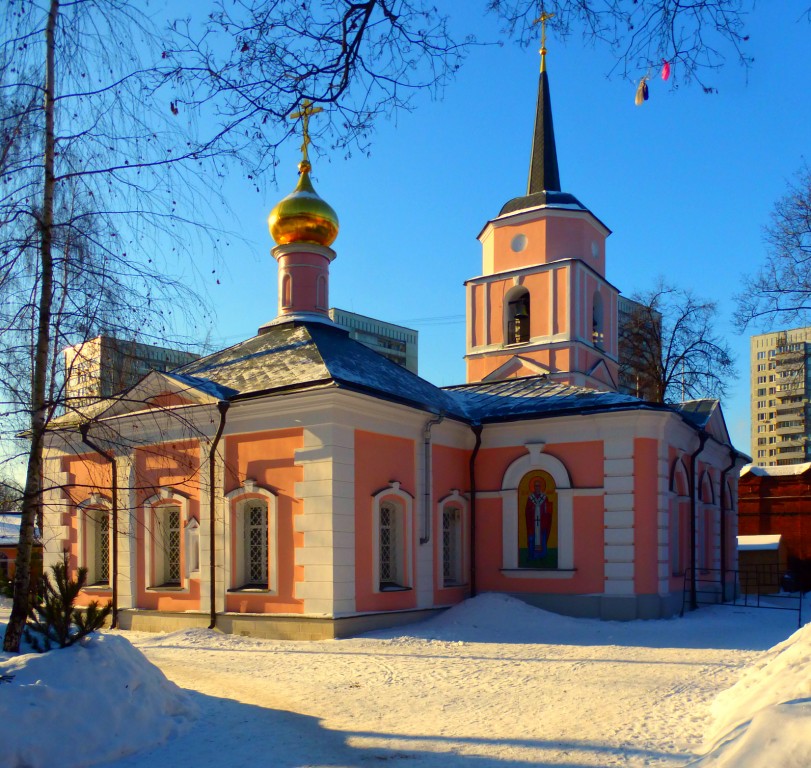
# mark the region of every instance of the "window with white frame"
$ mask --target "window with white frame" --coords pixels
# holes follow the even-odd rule
[[[401,490],[399,481],[391,481],[388,487],[373,496],[373,579],[374,591],[389,592],[411,589],[412,584],[412,508],[413,498],[406,492]]]
[[[463,560],[462,541],[462,509],[457,505],[448,504],[443,508],[442,519],[442,554],[443,586],[452,586],[461,584],[463,580],[462,564]]]
[[[200,536],[199,523],[195,518],[191,518],[186,526],[185,533],[186,575],[199,574],[200,568]]]
[[[390,499],[380,504],[379,547],[380,589],[399,587],[404,586],[402,557],[401,552],[403,535],[402,530],[402,514],[398,504]]]
[[[153,564],[153,586],[180,586],[181,582],[181,512],[179,506],[169,505],[157,507],[153,511],[153,551],[154,555]]]
[[[106,585],[110,583],[110,516],[107,510],[94,509],[87,511],[87,518],[89,533],[92,540],[92,555],[87,558],[88,576],[87,584],[92,585]]]
[[[253,478],[246,478],[240,486],[226,494],[230,507],[230,547],[226,548],[225,559],[229,590],[239,590],[248,589],[275,592],[278,587],[277,563],[278,559],[277,503],[276,494],[258,484]]]
[[[101,507],[80,505],[79,514],[80,560],[79,565],[87,570],[87,579],[85,583],[89,586],[104,587],[110,584],[110,557],[111,549],[110,514],[108,509]]]
[[[243,588],[268,589],[268,505],[264,500],[250,499],[241,503],[238,516],[237,569],[239,586]]]

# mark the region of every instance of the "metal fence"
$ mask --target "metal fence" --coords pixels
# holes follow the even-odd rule
[[[776,564],[761,564],[738,570],[726,569],[696,569],[695,585],[696,607],[704,605],[717,605],[733,607],[747,607],[797,612],[798,618],[798,627],[802,626],[802,610],[803,592],[783,592],[781,588],[783,573]],[[681,616],[691,604],[693,582],[691,569],[687,569],[684,574],[684,584]]]

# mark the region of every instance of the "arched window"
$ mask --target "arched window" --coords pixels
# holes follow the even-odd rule
[[[226,553],[226,569],[229,574],[229,590],[262,590],[275,592],[277,588],[278,535],[277,526],[277,498],[273,492],[259,485],[255,480],[247,478],[241,486],[225,495],[231,506],[231,544]]]
[[[268,504],[262,499],[249,499],[240,503],[237,514],[237,571],[241,588],[268,589]]]
[[[689,563],[689,538],[690,534],[689,515],[690,504],[689,495],[689,477],[683,460],[679,458],[675,460],[671,468],[670,481],[669,518],[669,550],[671,570],[671,574],[675,576],[683,574]]]
[[[379,543],[380,589],[404,586],[402,547],[404,537],[403,526],[403,515],[399,504],[392,500],[387,500],[380,505]]]
[[[604,345],[604,314],[603,299],[601,294],[598,289],[594,294],[592,312],[592,340],[595,347],[602,349]]]
[[[705,471],[700,479],[698,541],[698,556],[700,569],[708,572],[713,566],[715,543],[715,523],[716,513],[713,484],[709,472]]]
[[[373,526],[376,548],[374,566],[375,589],[381,592],[411,589],[411,555],[412,549],[411,532],[412,498],[401,489],[399,481],[393,481],[389,486],[373,496]]]
[[[181,586],[181,516],[180,507],[175,505],[166,505],[153,508],[153,539],[154,555],[153,586]]]
[[[78,506],[79,536],[79,566],[87,569],[87,586],[104,587],[110,585],[111,529],[110,500],[95,492]]]
[[[442,512],[442,569],[443,583],[444,587],[459,585],[464,582],[463,573],[463,511],[459,503],[445,503]]]
[[[147,588],[182,589],[185,575],[183,571],[186,554],[187,537],[183,535],[189,517],[188,510],[188,499],[172,489],[162,487],[157,494],[143,501],[146,527],[145,565],[146,569]]]
[[[286,308],[292,306],[292,277],[288,274],[284,274],[282,277],[282,306]]]
[[[92,540],[92,553],[88,552],[87,566],[88,570],[87,585],[106,585],[110,583],[110,516],[108,510],[98,509],[87,509],[86,514],[87,518],[88,538]]]
[[[526,288],[519,286],[509,291],[506,297],[506,343],[511,344],[528,342],[530,338],[530,297],[529,292]]]
[[[199,523],[195,518],[191,518],[186,525],[185,532],[186,564],[186,575],[199,574],[200,568],[200,536]]]

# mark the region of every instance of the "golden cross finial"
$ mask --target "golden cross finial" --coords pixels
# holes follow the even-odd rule
[[[540,23],[542,28],[541,39],[541,46],[540,50],[541,58],[541,66],[540,68],[541,72],[545,71],[545,59],[547,51],[546,48],[546,22],[555,16],[555,14],[546,12],[542,10],[541,16],[532,23],[536,24]]]
[[[294,120],[301,119],[302,125],[303,142],[301,146],[302,156],[302,163],[309,167],[308,146],[311,142],[309,132],[309,117],[324,110],[320,107],[313,107],[310,100],[306,99],[302,101],[301,109],[295,112],[291,113],[289,117]]]

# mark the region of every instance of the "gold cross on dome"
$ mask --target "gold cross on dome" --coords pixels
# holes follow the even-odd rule
[[[541,16],[532,23],[536,24],[541,23],[541,46],[540,50],[541,58],[541,72],[545,71],[545,59],[547,51],[546,48],[546,22],[551,19],[554,18],[555,14],[546,12],[542,10]]]
[[[313,106],[310,100],[306,99],[302,101],[301,109],[290,114],[289,118],[293,120],[301,119],[302,125],[303,142],[301,146],[302,156],[302,162],[309,164],[308,153],[308,146],[311,142],[309,132],[309,118],[313,115],[322,112],[323,108]]]

